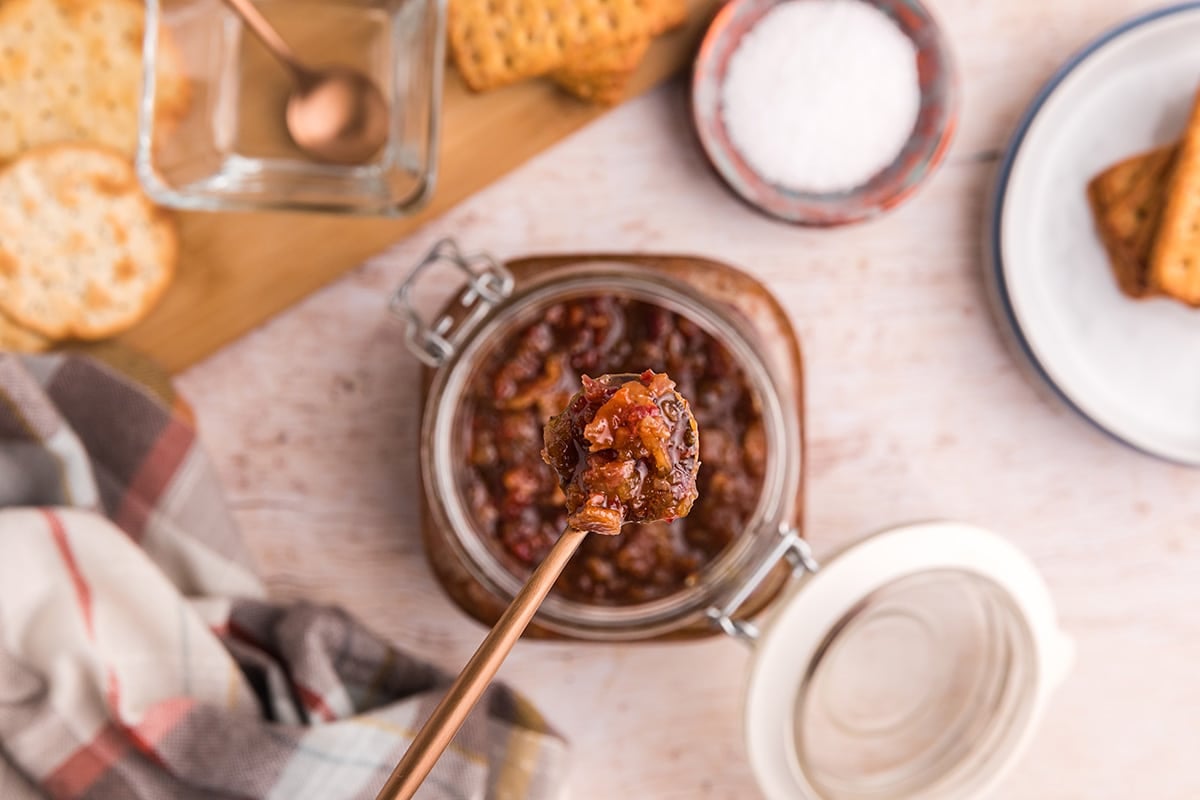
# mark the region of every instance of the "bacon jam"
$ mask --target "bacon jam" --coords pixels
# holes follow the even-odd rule
[[[588,536],[554,588],[556,595],[582,603],[607,606],[633,605],[668,597],[696,583],[700,572],[743,532],[759,501],[766,460],[766,447],[761,412],[752,387],[731,353],[718,341],[687,318],[651,303],[615,296],[591,296],[550,305],[527,324],[495,343],[468,390],[463,411],[467,427],[462,480],[467,505],[478,530],[500,560],[517,576],[524,578],[543,558],[567,526],[566,498],[554,470],[542,460],[543,426],[565,407],[578,386],[579,376],[636,372],[647,369],[670,375],[681,395],[687,398],[700,431],[698,496],[687,518],[624,525],[619,536]]]
[[[639,375],[605,375],[595,379],[583,375],[582,388],[562,411],[545,425],[543,459],[555,469],[564,493],[570,528],[615,536],[625,522],[673,521],[688,514],[697,496],[696,475],[699,466],[697,425],[686,400],[675,391],[675,384],[667,375],[647,371]]]

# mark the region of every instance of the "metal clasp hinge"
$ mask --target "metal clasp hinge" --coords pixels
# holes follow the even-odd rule
[[[731,598],[722,606],[711,606],[706,611],[706,616],[727,635],[751,643],[757,640],[760,634],[758,627],[748,620],[734,618],[736,612],[773,570],[781,558],[785,559],[791,567],[795,576],[818,572],[819,567],[808,544],[795,529],[785,527],[780,530],[780,539],[769,554]]]
[[[418,359],[432,367],[440,366],[453,356],[465,335],[491,308],[505,300],[513,292],[514,278],[504,266],[486,254],[463,255],[453,239],[447,238],[438,242],[412,270],[390,300],[389,311],[406,322],[406,344]],[[412,298],[413,290],[422,274],[439,264],[449,264],[465,274],[467,283],[458,300],[465,314],[447,310],[431,322],[426,322],[414,304]]]

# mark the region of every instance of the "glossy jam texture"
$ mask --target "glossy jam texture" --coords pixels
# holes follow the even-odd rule
[[[467,393],[463,491],[477,528],[503,563],[521,578],[542,559],[567,525],[565,498],[553,469],[541,460],[543,426],[562,409],[579,386],[579,376],[636,372],[647,369],[670,375],[690,404],[701,434],[697,500],[686,519],[625,525],[619,536],[589,536],[560,578],[555,590],[561,597],[596,605],[632,605],[670,596],[697,582],[700,571],[743,532],[758,503],[767,458],[761,411],[745,376],[727,348],[687,318],[652,304],[615,296],[593,296],[550,305],[526,325],[494,343]]]
[[[566,408],[545,425],[543,459],[555,469],[564,492],[569,527],[596,533],[616,535],[625,522],[673,521],[688,514],[697,496],[698,432],[686,400],[675,391],[675,383],[666,375],[647,371],[639,375],[607,375],[594,379],[583,375],[581,390],[571,398]]]

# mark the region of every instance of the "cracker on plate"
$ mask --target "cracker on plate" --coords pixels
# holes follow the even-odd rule
[[[615,46],[649,36],[659,21],[643,0],[451,0],[448,16],[449,41],[456,65],[468,85],[475,90],[484,90],[548,73],[565,63],[572,52]]]
[[[1177,145],[1169,145],[1125,159],[1100,173],[1089,182],[1087,192],[1099,234],[1106,249],[1119,286],[1129,297],[1140,298],[1153,294],[1149,282],[1149,259],[1165,200],[1166,190],[1178,151]]]
[[[173,275],[178,249],[176,229],[170,216],[153,205],[145,196],[127,159],[117,152],[93,145],[52,145],[27,152],[0,171],[0,310],[24,327],[49,338],[97,339],[118,333],[140,320],[158,299]]]
[[[1190,116],[1187,129],[1179,146],[1175,167],[1168,185],[1166,199],[1150,258],[1150,284],[1153,289],[1193,306],[1200,306],[1200,94],[1198,94]]]
[[[87,141],[105,145],[131,157],[136,147],[139,98],[142,74],[143,4],[134,0],[0,0],[0,163],[13,158],[25,150],[45,144],[68,141]],[[156,73],[159,85],[156,121],[169,125],[187,112],[190,91],[180,54],[168,39],[162,42]]]

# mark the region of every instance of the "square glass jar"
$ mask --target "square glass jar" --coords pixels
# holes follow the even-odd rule
[[[193,210],[302,210],[363,215],[397,216],[415,211],[430,197],[435,183],[444,55],[445,0],[255,0],[257,7],[304,63],[316,68],[338,64],[360,70],[377,84],[390,105],[388,141],[369,162],[351,166],[318,163],[304,155],[286,134],[285,107],[291,87],[289,75],[222,0],[147,0],[143,87],[137,159],[138,174],[149,195],[161,205]],[[185,76],[189,95],[181,111],[173,116],[153,113],[155,108],[180,106],[157,96],[178,84],[162,79],[164,74]]]

